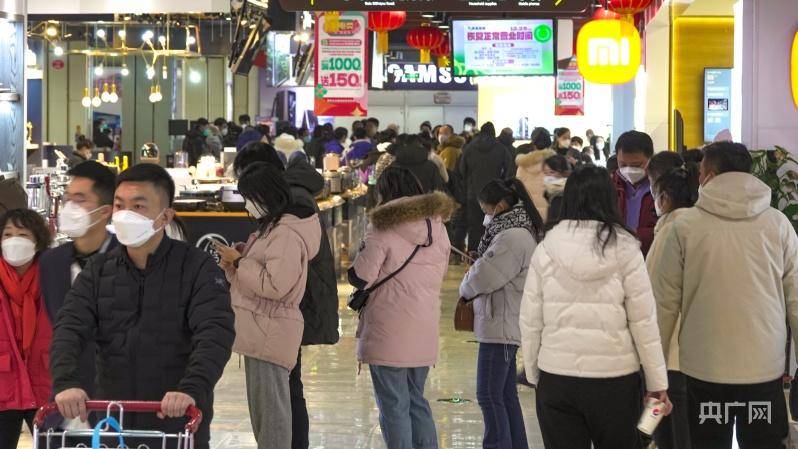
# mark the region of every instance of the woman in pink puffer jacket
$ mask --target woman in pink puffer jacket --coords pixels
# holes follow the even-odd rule
[[[403,270],[372,293],[362,313],[357,333],[359,362],[369,364],[384,438],[388,449],[410,448],[429,449],[438,447],[436,431],[430,407],[423,395],[429,367],[436,363],[438,354],[438,328],[440,316],[440,293],[449,258],[450,244],[444,224],[456,207],[454,200],[440,192],[425,194],[414,175],[405,168],[390,167],[384,171],[377,184],[381,204],[370,213],[371,224],[360,252],[349,272],[350,283],[358,289],[367,288],[398,270],[419,246],[418,251]]]

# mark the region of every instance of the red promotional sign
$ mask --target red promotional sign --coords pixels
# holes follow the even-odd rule
[[[54,70],[60,70],[64,68],[64,64],[65,65],[63,60],[62,60],[57,59],[52,61],[51,65]]]
[[[563,70],[557,70],[556,84],[555,89],[555,115],[561,116],[570,115],[584,115],[584,79],[578,69],[575,56],[571,60],[567,69]]]
[[[317,116],[365,116],[367,112],[367,86],[366,79],[368,39],[366,15],[360,12],[345,12],[338,19],[339,25],[337,31],[325,30],[325,15],[318,15],[316,25],[314,111]]]

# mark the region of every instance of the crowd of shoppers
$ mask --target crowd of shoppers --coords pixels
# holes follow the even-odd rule
[[[771,207],[772,190],[751,174],[752,158],[745,146],[723,141],[695,151],[656,153],[650,136],[634,130],[619,135],[610,158],[607,140],[590,132],[585,141],[565,128],[535,128],[529,143],[517,146],[512,131],[465,119],[460,134],[450,125],[421,124],[418,134],[400,134],[393,124],[381,130],[377,118],[354,122],[351,130],[321,124],[310,133],[282,124],[272,131],[242,115],[239,124],[198,119],[186,140],[192,161],[230,145],[240,147],[232,170],[256,230],[245,243],[216,246],[219,264],[208,255],[175,238],[174,183],[163,167],[140,163],[117,176],[91,159],[92,143],[87,140],[74,153],[57,229],[71,240],[53,249],[51,231],[38,213],[17,207],[0,215],[0,447],[15,447],[23,422],[30,426],[36,408],[54,399],[64,420],[51,425],[65,429],[87,428],[87,399],[131,399],[161,401],[160,419],[144,416],[126,418],[127,426],[175,432],[182,428],[187,406],[196,405],[205,415],[194,442],[197,448],[209,447],[215,387],[233,350],[243,355],[250,421],[259,449],[307,449],[310,427],[302,380],[302,346],[338,343],[338,292],[333,253],[315,199],[325,183],[317,168],[330,152],[357,169],[372,195],[366,237],[347,274],[351,286],[369,297],[360,311],[356,360],[369,365],[382,434],[388,449],[438,448],[438,436],[432,411],[424,393],[430,369],[437,364],[441,290],[453,248],[469,251],[470,262],[458,292],[473,310],[477,349],[476,394],[484,420],[483,448],[529,448],[516,379],[517,353],[521,352],[524,376],[536,389],[537,416],[546,448],[640,449],[644,442],[635,426],[647,400],[657,400],[666,416],[652,436],[658,448],[730,448],[735,427],[741,449],[784,447],[788,418],[782,387],[786,367],[785,342],[798,331],[798,238],[787,216]],[[746,404],[724,410],[723,420],[706,419],[706,404]],[[748,404],[769,403],[769,421],[756,420]]]

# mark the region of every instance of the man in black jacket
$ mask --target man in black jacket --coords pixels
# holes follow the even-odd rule
[[[92,256],[112,250],[119,244],[114,235],[105,230],[112,214],[116,175],[106,167],[96,161],[88,161],[75,166],[68,173],[72,178],[66,189],[65,204],[59,215],[59,231],[70,237],[72,241],[46,251],[41,256],[40,265],[47,268],[40,271],[41,289],[51,324],[55,323],[66,296],[75,280]],[[95,395],[95,365],[96,345],[92,342],[88,342],[79,362],[80,387],[91,397]]]
[[[332,249],[322,222],[321,242],[318,256],[308,262],[308,275],[305,294],[299,306],[304,318],[304,329],[302,345],[313,345],[334,344],[339,341],[338,326],[338,291]],[[285,169],[284,177],[290,188],[294,203],[311,208],[318,213],[319,212],[315,197],[324,188],[324,178],[303,158],[294,158]],[[309,445],[309,420],[301,375],[301,348],[297,362],[289,377],[292,414],[292,449],[307,449]],[[255,162],[265,162],[283,170],[283,166],[273,146],[259,142],[249,144],[238,153],[234,162],[235,174],[240,175],[246,167]]]
[[[430,160],[431,148],[426,145],[420,136],[404,134],[397,137],[396,147],[396,159],[393,165],[405,168],[412,172],[421,184],[424,192],[429,193],[436,191],[447,191],[446,186],[446,180],[444,180],[438,167],[434,162]]]
[[[50,353],[50,364],[56,403],[64,418],[86,418],[85,402],[89,395],[80,387],[80,357],[88,343],[94,341],[97,346],[97,399],[129,399],[161,402],[160,420],[147,414],[125,419],[126,427],[159,430],[170,433],[180,433],[185,422],[183,416],[189,405],[195,405],[203,412],[203,420],[195,438],[195,448],[209,448],[210,425],[213,415],[213,389],[229,359],[234,338],[234,318],[230,303],[229,287],[222,272],[208,254],[166,236],[164,229],[175,216],[171,207],[175,189],[172,179],[164,169],[154,164],[139,164],[123,172],[117,180],[112,220],[120,246],[104,254],[95,255],[77,278],[60,311],[54,329]],[[132,447],[140,443],[126,441]],[[141,443],[156,444],[152,439]]]
[[[468,144],[464,148],[458,167],[460,174],[464,180],[466,188],[466,219],[468,223],[468,251],[475,251],[484,232],[483,222],[485,215],[478,203],[477,197],[488,183],[496,179],[508,179],[515,176],[516,168],[513,158],[509,150],[500,142],[496,138],[495,126],[490,122],[486,122],[481,128],[479,134]]]

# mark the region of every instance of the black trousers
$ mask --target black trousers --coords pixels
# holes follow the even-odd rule
[[[24,421],[27,425],[32,435],[33,429],[33,420],[36,410],[8,410],[0,412],[0,449],[12,449],[16,448],[20,437],[22,424]]]
[[[654,434],[654,438],[658,449],[691,449],[688,414],[688,406],[685,375],[678,371],[668,371],[668,396],[673,405],[672,413],[668,416],[663,417]]]
[[[785,449],[784,441],[789,435],[787,410],[781,378],[766,383],[735,385],[710,383],[686,376],[689,407],[688,412],[692,447],[698,449],[730,449],[732,445],[733,430],[736,423],[737,440],[741,449]]]
[[[468,244],[468,251],[477,251],[480,241],[485,230],[483,223],[485,215],[476,199],[469,199],[466,205],[466,216],[468,232],[468,236],[467,240]]]
[[[594,449],[640,449],[642,445],[640,435],[636,428],[637,423],[642,412],[641,379],[638,373],[616,378],[600,379],[593,379],[562,376],[541,372],[536,395],[537,412],[545,449],[591,449],[591,442]]]
[[[458,250],[465,251],[466,241],[468,230],[468,223],[466,217],[466,208],[462,204],[454,213],[450,221],[447,225],[447,232],[448,230],[451,245],[458,249]]]
[[[308,449],[309,445],[309,420],[306,401],[304,397],[304,389],[301,377],[302,370],[301,363],[301,348],[300,348],[296,365],[289,375],[289,384],[291,400],[292,422],[292,449]]]

